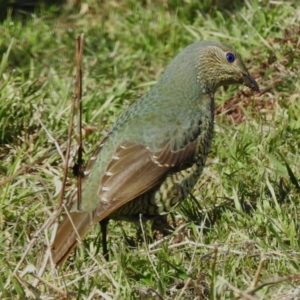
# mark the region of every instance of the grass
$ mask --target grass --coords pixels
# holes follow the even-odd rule
[[[104,1],[86,0],[81,5],[88,5],[88,11],[80,13],[80,6],[43,6],[30,12],[14,13],[9,10],[0,27],[0,50],[2,57],[0,64],[0,183],[23,167],[23,171],[12,180],[0,185],[0,299],[59,299],[63,296],[58,290],[68,293],[69,299],[235,299],[239,296],[248,299],[288,299],[288,293],[297,293],[300,254],[299,231],[300,169],[299,136],[300,132],[299,29],[300,12],[296,1],[242,1],[233,3],[224,1],[160,1]],[[248,68],[260,84],[261,94],[249,92],[245,87],[222,88],[216,95],[217,102],[215,134],[207,165],[191,198],[172,213],[177,225],[174,234],[148,247],[141,241],[135,250],[129,246],[135,239],[137,227],[132,224],[111,222],[109,229],[111,260],[106,264],[97,253],[99,246],[99,228],[95,227],[62,268],[55,272],[48,267],[42,277],[45,281],[35,285],[36,270],[40,266],[47,241],[51,236],[52,228],[40,234],[17,273],[15,269],[35,233],[54,212],[63,172],[62,160],[55,147],[54,141],[63,146],[67,136],[70,106],[74,79],[74,37],[82,31],[85,35],[83,83],[84,124],[93,128],[93,132],[85,137],[85,158],[89,155],[122,110],[144,93],[160,76],[165,66],[182,48],[196,40],[216,39],[232,45],[240,52]],[[45,155],[48,157],[28,169],[24,167]],[[67,185],[69,191],[75,182],[71,173]]]

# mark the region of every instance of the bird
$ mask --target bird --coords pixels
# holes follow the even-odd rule
[[[122,112],[90,157],[85,170],[82,186],[81,204],[79,208],[74,204],[59,226],[51,248],[52,259],[56,266],[62,265],[77,244],[92,228],[95,224],[100,223],[102,230],[102,239],[106,239],[106,227],[109,219],[138,222],[141,216],[146,220],[155,220],[167,214],[189,196],[201,175],[212,142],[214,123],[214,94],[221,85],[242,84],[255,91],[260,91],[256,81],[249,73],[237,51],[232,47],[221,42],[204,40],[192,43],[182,50],[169,64],[158,81],[142,96]],[[102,241],[104,252],[107,252],[106,242]]]

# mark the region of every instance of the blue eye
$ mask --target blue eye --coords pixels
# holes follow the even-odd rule
[[[227,61],[230,63],[233,63],[235,60],[235,55],[233,53],[229,52],[226,54]]]

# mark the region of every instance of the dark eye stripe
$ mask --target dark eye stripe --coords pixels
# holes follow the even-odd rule
[[[235,60],[235,55],[233,53],[229,52],[226,54],[226,58],[229,63],[233,63]]]

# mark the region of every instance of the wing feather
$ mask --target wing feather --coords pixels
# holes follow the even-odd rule
[[[196,144],[196,140],[186,146],[183,150],[176,152],[171,152],[169,143],[163,150],[154,153],[150,151],[144,146],[126,142],[121,144],[117,149],[113,157],[106,170],[106,172],[101,181],[98,193],[99,205],[95,212],[95,221],[99,221],[107,217],[111,213],[126,203],[147,192],[162,183],[166,176],[171,172],[177,171],[190,165],[193,160]]]

